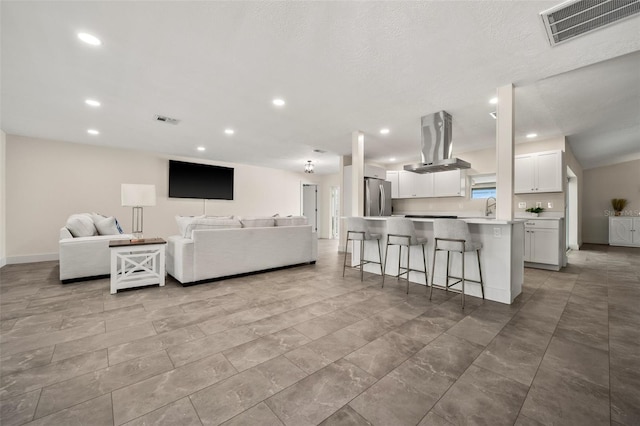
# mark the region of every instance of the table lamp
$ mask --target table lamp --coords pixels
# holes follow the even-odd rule
[[[121,205],[127,207],[132,207],[132,232],[136,239],[142,239],[143,235],[143,206],[155,206],[156,202],[156,196],[155,185],[139,184],[121,184]]]

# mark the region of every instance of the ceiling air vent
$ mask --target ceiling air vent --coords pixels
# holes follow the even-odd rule
[[[542,12],[541,15],[551,46],[555,46],[560,43],[630,17],[640,12],[640,0],[569,0],[555,7]]]
[[[178,119],[168,117],[160,115],[155,115],[155,120],[159,122],[162,122],[175,125],[179,124],[180,120]]]

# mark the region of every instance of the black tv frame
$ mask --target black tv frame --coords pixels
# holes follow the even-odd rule
[[[174,160],[169,160],[169,187],[168,194],[169,198],[183,198],[217,200],[234,200],[234,185],[235,177],[234,168],[198,163],[193,163]]]

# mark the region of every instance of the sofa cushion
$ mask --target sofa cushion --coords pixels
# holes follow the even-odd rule
[[[117,235],[121,234],[121,233],[118,227],[116,219],[113,217],[108,217],[94,223],[99,235]]]
[[[71,233],[75,237],[87,237],[97,235],[98,233],[91,217],[89,214],[74,214],[69,217],[66,223],[66,227]]]
[[[252,227],[271,227],[275,226],[275,219],[272,217],[247,217],[241,219],[242,226],[247,228]]]
[[[186,227],[196,219],[200,218],[204,218],[204,216],[203,215],[199,216],[182,216],[178,215],[175,217],[178,227],[178,231],[180,236],[186,237]]]
[[[307,225],[309,220],[304,216],[291,216],[287,217],[275,217],[275,226],[298,226]]]
[[[202,218],[196,218],[188,224],[183,235],[184,238],[192,238],[192,232],[197,229],[224,229],[241,228],[242,226],[241,222],[237,220],[233,219]]]

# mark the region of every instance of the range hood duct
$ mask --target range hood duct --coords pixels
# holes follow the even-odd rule
[[[422,159],[421,163],[405,165],[404,170],[410,171],[421,174],[439,172],[457,169],[465,169],[470,168],[470,163],[456,158],[451,158],[452,146],[452,120],[451,115],[444,111],[441,111],[436,113],[421,117],[422,131],[422,147],[421,151]]]

